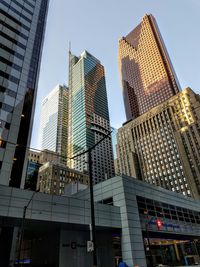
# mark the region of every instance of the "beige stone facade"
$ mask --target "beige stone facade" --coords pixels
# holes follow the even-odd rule
[[[61,163],[60,162],[62,161],[61,156],[57,153],[46,149],[46,150],[41,151],[30,149],[29,154],[28,160],[31,162],[40,163],[38,164],[43,164],[47,162]]]
[[[41,153],[39,151],[30,149],[29,151],[28,160],[28,161],[38,163],[40,163],[40,155]]]
[[[34,167],[35,167],[34,179],[35,179],[34,183],[35,187],[31,190],[40,189],[40,192],[44,192],[46,193],[60,195],[64,194],[65,185],[72,183],[74,184],[87,185],[89,184],[89,177],[87,173],[74,170],[67,167],[63,162],[63,158],[55,152],[47,150],[41,151],[33,150],[29,150],[29,163],[28,170],[29,176]],[[30,179],[31,178],[27,177],[27,184],[30,189]],[[36,166],[32,166],[32,163],[36,163]]]
[[[67,167],[63,164],[56,164],[52,162],[47,162],[42,166],[40,167],[38,175],[37,188],[39,188],[41,193],[42,192],[57,195],[63,195],[65,192],[65,185],[72,183],[82,184],[87,185],[89,184],[89,178],[88,174],[84,173],[82,173],[73,169],[71,169]]]
[[[172,97],[163,103],[152,109],[135,119],[125,124],[118,131],[118,142],[117,149],[119,172],[145,181],[152,184],[166,188],[173,191],[182,193],[182,194],[196,198],[200,198],[200,96],[194,93],[190,88],[186,89]]]

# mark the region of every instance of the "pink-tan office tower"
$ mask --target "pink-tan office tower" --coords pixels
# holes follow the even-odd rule
[[[126,115],[127,120],[134,119],[178,93],[180,87],[163,41],[155,19],[152,15],[146,15],[142,18],[142,22],[132,31],[125,37],[122,37],[119,42],[119,68],[121,77]]]

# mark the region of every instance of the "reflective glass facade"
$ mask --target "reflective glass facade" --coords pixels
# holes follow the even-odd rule
[[[121,38],[119,42],[119,67],[122,84],[124,101],[127,120],[133,119],[141,115],[153,107],[163,102],[179,92],[179,84],[171,63],[166,49],[154,17],[151,15],[145,15],[139,25],[125,37]]]
[[[63,157],[62,160],[63,163],[66,163],[67,151],[67,147],[68,115],[68,88],[65,86],[57,85],[45,98],[42,103],[41,119],[40,124],[40,131],[39,135],[40,147],[42,150],[47,149],[56,152]]]
[[[105,80],[104,69],[100,62],[100,61],[86,51],[84,51],[79,58],[70,53],[69,58],[69,128],[68,151],[68,157],[70,158],[94,145],[97,142],[110,131],[109,116]],[[113,176],[114,174],[114,170],[112,146],[111,137],[104,140],[92,153],[93,163],[93,178],[95,183]],[[82,155],[81,157],[75,160],[69,160],[69,166],[81,171],[88,170],[87,163],[87,155]]]
[[[24,188],[30,190],[35,191],[36,189],[37,181],[38,177],[38,173],[39,169],[41,166],[41,164],[34,162],[29,161],[28,163],[26,179],[25,178],[25,183]]]
[[[34,112],[40,63],[46,20],[49,0],[6,0],[2,0],[0,4],[0,63],[0,129],[0,183],[6,185],[17,187],[23,186],[25,175],[25,161],[27,152],[26,148],[29,144]]]

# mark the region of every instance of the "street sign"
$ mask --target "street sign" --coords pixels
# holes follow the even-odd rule
[[[156,223],[158,230],[162,230],[161,229],[163,225],[162,221],[159,219],[158,220],[157,218]]]
[[[94,250],[94,246],[93,241],[87,241],[87,252],[92,252]]]

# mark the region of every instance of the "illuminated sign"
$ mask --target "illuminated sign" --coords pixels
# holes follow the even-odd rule
[[[156,223],[158,230],[160,230],[162,228],[163,224],[161,220],[159,218],[158,220],[157,218]]]
[[[21,260],[17,260],[16,259],[15,264],[19,263],[22,264],[29,264],[33,261],[30,259],[19,259]]]

